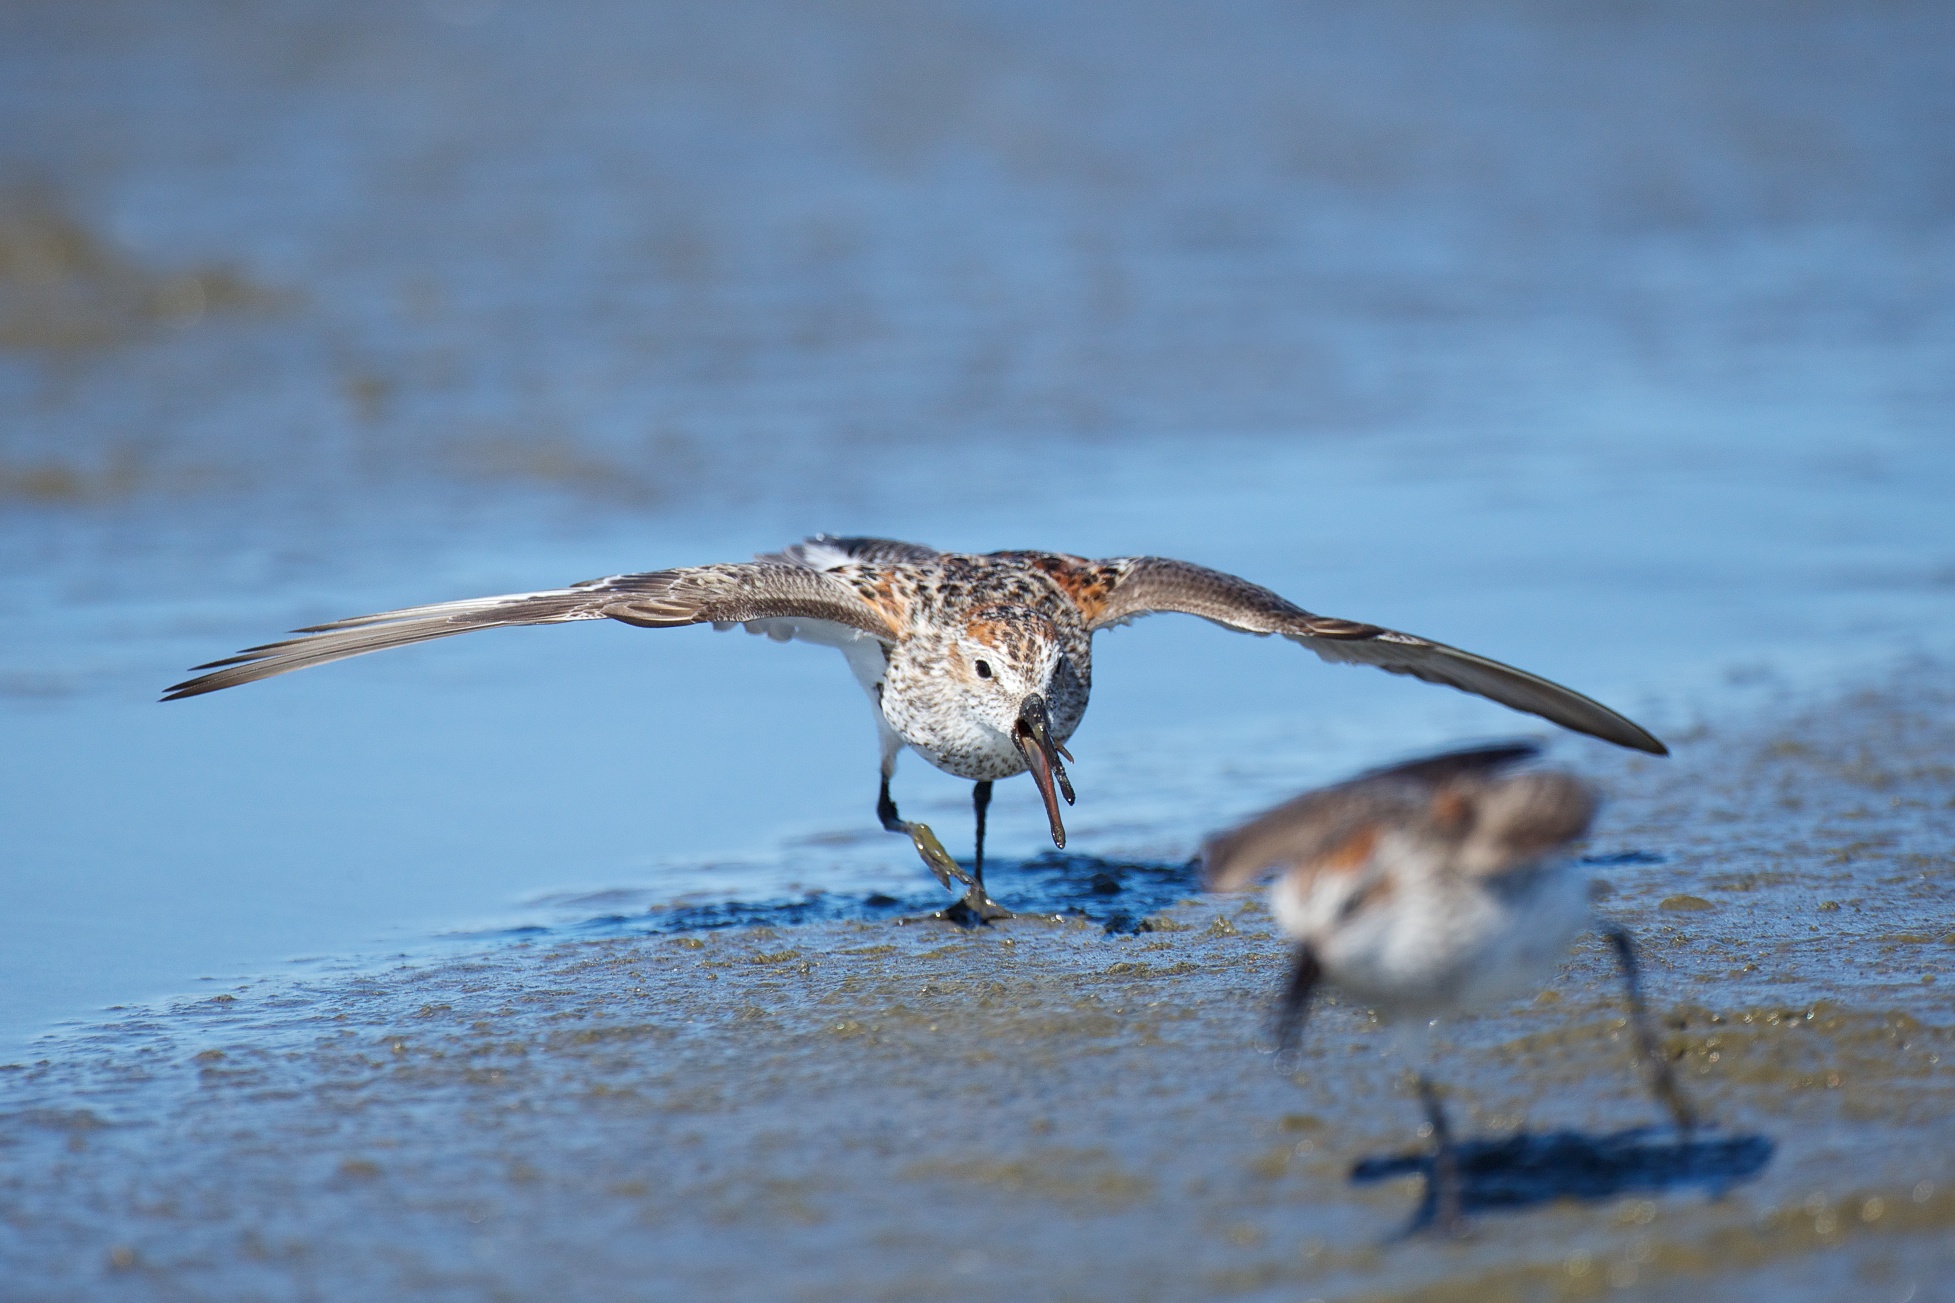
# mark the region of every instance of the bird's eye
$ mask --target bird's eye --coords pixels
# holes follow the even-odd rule
[[[992,671],[987,661],[980,659],[975,662],[975,668],[977,675],[981,678],[988,679],[992,677]]]

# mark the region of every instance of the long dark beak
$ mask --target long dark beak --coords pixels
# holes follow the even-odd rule
[[[1053,841],[1059,849],[1065,846],[1066,838],[1057,797],[1062,793],[1068,806],[1074,803],[1074,793],[1061,760],[1063,750],[1052,737],[1049,715],[1043,697],[1036,693],[1025,698],[1014,732],[1014,741],[1024,754],[1047,809]]]

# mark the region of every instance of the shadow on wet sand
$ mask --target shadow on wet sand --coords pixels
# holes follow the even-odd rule
[[[1629,1194],[1700,1188],[1715,1198],[1762,1173],[1775,1151],[1774,1141],[1759,1134],[1679,1136],[1673,1129],[1645,1126],[1599,1136],[1563,1131],[1464,1142],[1458,1146],[1462,1212],[1515,1211],[1566,1199],[1597,1203]],[[1408,1236],[1429,1227],[1437,1216],[1432,1154],[1423,1153],[1366,1158],[1353,1165],[1350,1181],[1363,1185],[1419,1172],[1427,1179],[1424,1198],[1402,1233]]]
[[[986,884],[1000,901],[1019,911],[1086,919],[1112,934],[1146,931],[1148,918],[1199,893],[1199,871],[1194,861],[1176,864],[1113,860],[1087,855],[1050,852],[1027,860],[995,860],[987,863]],[[572,937],[662,934],[745,927],[791,927],[823,922],[923,920],[955,899],[937,891],[897,897],[878,892],[861,896],[816,892],[790,899],[659,904],[634,913],[610,912],[555,926],[533,925],[458,936],[452,939]]]

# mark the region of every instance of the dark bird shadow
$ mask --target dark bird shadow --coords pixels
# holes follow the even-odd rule
[[[994,894],[1017,910],[1062,914],[1087,918],[1111,934],[1140,932],[1146,918],[1200,893],[1198,862],[1192,860],[1176,864],[1106,859],[1089,855],[1049,851],[1031,859],[987,862],[986,879]]]
[[[1143,931],[1147,918],[1199,893],[1199,872],[1194,861],[1175,864],[1105,859],[1089,855],[1050,852],[1028,859],[987,861],[986,884],[1002,904],[1027,913],[1085,918],[1111,934]],[[843,920],[887,921],[916,917],[952,903],[942,892],[901,896],[812,892],[796,898],[652,905],[629,913],[607,911],[554,927],[534,925],[477,933],[449,934],[458,939],[667,934],[754,927],[783,928]]]
[[[1564,1199],[1599,1202],[1627,1195],[1696,1188],[1716,1197],[1762,1173],[1776,1149],[1773,1141],[1761,1134],[1728,1135],[1700,1132],[1686,1137],[1667,1127],[1641,1127],[1598,1136],[1575,1132],[1521,1133],[1503,1139],[1467,1141],[1456,1146],[1463,1213],[1517,1211]],[[1349,1179],[1361,1185],[1416,1173],[1426,1177],[1424,1198],[1401,1234],[1411,1235],[1432,1226],[1437,1210],[1433,1155],[1423,1153],[1365,1158],[1354,1165]]]

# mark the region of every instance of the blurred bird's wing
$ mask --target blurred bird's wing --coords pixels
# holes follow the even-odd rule
[[[1472,808],[1472,819],[1461,840],[1455,864],[1462,873],[1481,878],[1498,878],[1512,873],[1529,871],[1545,859],[1558,854],[1587,833],[1599,808],[1595,790],[1573,774],[1557,772],[1530,772],[1511,777],[1462,795]]]
[[[1623,747],[1656,754],[1668,754],[1664,745],[1640,726],[1588,697],[1528,672],[1428,639],[1364,623],[1316,615],[1247,580],[1185,562],[1141,556],[1087,563],[1070,588],[1094,632],[1155,612],[1181,612],[1199,616],[1231,629],[1260,635],[1279,634],[1305,646],[1327,661],[1372,665],[1386,671],[1460,689]]]
[[[861,583],[794,563],[761,562],[748,564],[721,564],[600,578],[561,589],[460,600],[351,618],[296,631],[304,636],[251,648],[229,658],[194,668],[210,672],[168,688],[164,701],[194,696],[357,655],[488,628],[557,623],[608,618],[643,627],[670,627],[708,622],[729,623],[795,616],[845,625],[888,643],[898,639],[903,614],[861,571],[855,574]]]
[[[1367,771],[1338,786],[1346,788],[1410,784],[1432,789],[1459,779],[1486,777],[1499,770],[1534,758],[1540,754],[1541,745],[1533,741],[1519,740],[1511,742],[1469,747],[1402,762]]]
[[[1480,779],[1539,754],[1537,745],[1524,742],[1460,750],[1389,766],[1325,788],[1307,792],[1206,841],[1202,853],[1204,881],[1209,890],[1239,890],[1251,885],[1260,874],[1276,866],[1293,867],[1306,873],[1328,868],[1360,866],[1379,832],[1386,827],[1411,828],[1428,824],[1434,797],[1449,786]]]

